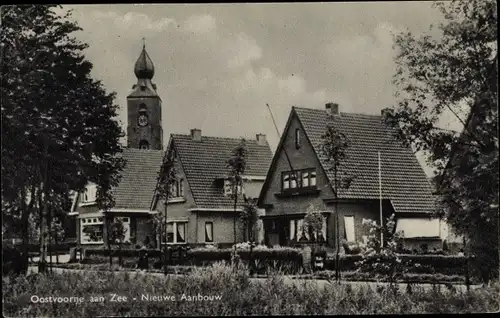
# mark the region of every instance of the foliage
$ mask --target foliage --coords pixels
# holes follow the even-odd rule
[[[319,146],[321,155],[324,157],[326,173],[333,174],[333,180],[331,180],[332,189],[336,197],[340,197],[342,190],[348,190],[356,176],[352,174],[347,173],[346,164],[348,157],[347,151],[350,144],[348,137],[342,132],[335,127],[335,120],[333,119],[333,115],[329,115],[327,123],[326,132],[321,137],[322,140]]]
[[[244,200],[244,204],[242,208],[242,212],[240,214],[240,219],[244,229],[246,233],[246,238],[251,242],[255,243],[256,239],[255,236],[256,232],[259,228],[259,216],[257,204],[257,199],[245,197]]]
[[[377,290],[365,286],[355,285],[329,285],[319,289],[314,282],[294,282],[281,275],[273,275],[266,279],[252,280],[245,269],[239,268],[235,270],[222,264],[215,264],[209,268],[195,269],[188,275],[164,278],[160,275],[130,274],[111,272],[89,272],[54,274],[50,276],[38,275],[17,278],[3,277],[4,315],[13,317],[24,316],[82,317],[97,316],[144,316],[157,317],[186,316],[311,315],[339,315],[448,313],[490,312],[498,309],[498,295],[500,286],[474,290],[469,293],[427,290],[416,288],[411,294],[399,290],[396,297],[385,289]],[[32,303],[30,298],[34,295],[58,297],[64,295],[86,298],[84,303]],[[90,301],[91,296],[102,295],[110,298],[109,292],[128,297],[129,301],[123,302],[95,302]],[[134,297],[140,299],[141,295],[171,295],[176,297],[176,301],[130,301]],[[191,296],[219,296],[220,299],[196,301],[181,301],[182,295]]]
[[[86,60],[83,52],[87,45],[77,40],[72,34],[80,29],[76,23],[70,20],[71,12],[61,15],[55,12],[62,8],[52,5],[14,5],[1,7],[2,27],[0,31],[1,46],[2,152],[2,214],[6,221],[15,219],[19,222],[12,222],[13,227],[17,227],[25,241],[24,249],[29,239],[29,215],[41,216],[44,201],[48,200],[51,210],[67,211],[70,190],[79,191],[90,181],[98,183],[101,176],[107,176],[114,181],[118,178],[123,162],[117,155],[121,150],[119,139],[122,135],[122,131],[116,119],[118,107],[113,103],[115,95],[106,93],[101,83],[91,78],[92,64]],[[47,233],[44,225],[41,230],[45,237]]]
[[[242,138],[239,144],[232,150],[230,158],[226,161],[226,166],[228,170],[228,178],[231,183],[232,188],[231,197],[234,201],[234,212],[236,216],[237,205],[239,195],[241,194],[239,189],[243,190],[243,181],[242,177],[244,174],[247,167],[247,163],[248,149],[245,138]],[[234,244],[237,240],[236,227],[236,217],[235,217],[233,221],[233,226]]]
[[[403,238],[403,233],[399,232],[395,232],[395,217],[393,213],[387,220],[385,229],[383,246],[381,246],[380,236],[380,232],[384,230],[382,226],[377,224],[375,221],[363,219],[363,224],[369,227],[369,233],[366,243],[361,244],[362,254],[361,252],[362,260],[356,263],[359,271],[367,271],[372,273],[393,283],[403,275],[409,271],[413,264],[406,259],[404,259],[397,253],[400,243]],[[416,268],[421,265],[415,264]]]
[[[323,216],[321,212],[317,212],[312,203],[308,207],[303,223],[303,229],[299,229],[297,230],[307,231],[312,234],[311,241],[320,241],[320,236],[322,233],[323,220]],[[323,242],[325,239],[323,237]]]
[[[398,137],[416,150],[427,152],[429,161],[436,169],[435,183],[440,194],[438,214],[446,218],[456,233],[466,237],[470,253],[476,254],[474,268],[480,272],[486,282],[498,274],[499,263],[498,249],[498,104],[497,72],[498,64],[497,39],[497,3],[490,0],[454,1],[435,4],[445,18],[436,30],[433,26],[428,34],[418,37],[406,31],[395,37],[397,71],[393,80],[398,86],[398,105],[386,113],[385,120],[389,126],[393,127]],[[439,124],[450,117],[462,124],[463,128],[461,133],[441,129]]]

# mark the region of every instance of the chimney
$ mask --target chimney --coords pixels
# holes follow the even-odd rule
[[[196,128],[195,129],[191,129],[191,134],[192,140],[197,141],[201,141],[201,130]]]
[[[394,110],[391,108],[385,108],[381,110],[381,114],[382,118],[384,118],[386,114],[390,114],[392,115],[394,114]]]
[[[263,134],[260,133],[256,135],[257,144],[261,146],[267,145],[266,144],[266,136],[267,135]]]
[[[327,114],[332,115],[339,115],[339,105],[336,103],[332,103],[330,102],[325,104],[325,107]]]

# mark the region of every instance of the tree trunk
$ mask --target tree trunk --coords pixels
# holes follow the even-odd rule
[[[110,270],[112,269],[112,260],[111,247],[110,230],[109,223],[110,221],[107,215],[106,210],[104,214],[105,215],[104,220],[106,223],[106,237],[108,252],[109,256],[109,260]]]
[[[234,204],[234,211],[233,222],[233,226],[234,244],[238,243],[237,242],[236,233],[236,223],[237,211],[236,213],[237,205],[237,193],[238,195],[237,189],[237,185],[236,188],[236,192]]]
[[[168,251],[167,240],[168,242],[167,235],[167,228],[168,224],[167,220],[168,210],[168,203],[167,205],[168,199],[168,194],[167,197],[165,200],[165,207],[164,224],[164,228],[163,232],[165,240],[164,247],[164,275],[167,276],[168,274],[168,263],[167,265],[168,257]],[[161,243],[161,236],[160,238],[160,245]],[[175,236],[175,231],[174,234]]]
[[[21,189],[21,229],[22,245],[21,249],[22,255],[22,261],[21,259],[22,268],[20,269],[21,273],[26,274],[28,269],[29,263],[29,247],[28,249],[29,243],[29,216],[33,204],[35,199],[34,196],[34,184],[32,187],[30,204],[28,206],[25,204],[26,200],[26,188]]]

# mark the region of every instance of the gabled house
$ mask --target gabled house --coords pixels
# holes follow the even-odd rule
[[[248,151],[246,169],[243,179],[243,188],[238,190],[239,194],[236,215],[234,209],[234,201],[231,197],[232,188],[229,184],[227,162],[234,148],[240,143],[242,139],[202,136],[200,129],[192,129],[190,135],[175,134],[171,135],[167,151],[167,157],[170,153],[175,159],[175,167],[177,180],[171,189],[174,197],[168,200],[167,213],[167,244],[210,244],[227,245],[244,240],[244,230],[240,222],[240,212],[245,198],[258,198],[262,186],[272,158],[272,153],[264,134],[257,134],[255,139],[245,139]],[[165,202],[156,195],[150,209],[164,214],[165,208]],[[236,227],[236,240],[233,232]]]
[[[126,148],[121,155],[126,162],[126,166],[121,173],[122,177],[118,187],[111,189],[115,200],[115,207],[107,212],[98,209],[96,201],[97,186],[90,183],[83,192],[75,195],[72,208],[69,215],[76,216],[77,244],[81,246],[98,245],[107,245],[107,231],[106,222],[111,223],[117,218],[121,219],[126,230],[124,242],[145,245],[149,242],[154,242],[153,226],[150,220],[153,213],[150,209],[152,195],[156,187],[157,173],[163,159],[163,151],[157,150],[143,150],[131,148]]]
[[[323,213],[323,228],[317,240],[324,240],[328,246],[334,247],[336,239],[335,212],[335,200],[337,204],[339,219],[340,239],[352,242],[362,242],[368,233],[366,227],[362,225],[362,219],[371,219],[379,222],[381,205],[384,222],[393,212],[397,219],[397,229],[405,232],[407,248],[413,248],[422,244],[441,247],[440,231],[441,227],[439,220],[430,218],[435,209],[435,201],[432,187],[412,150],[405,147],[396,140],[393,133],[382,122],[381,116],[339,112],[339,104],[327,103],[324,109],[313,109],[292,107],[285,129],[274,156],[259,198],[259,206],[265,210],[264,223],[266,243],[270,245],[289,245],[312,240],[312,233],[308,233],[303,226],[303,220],[308,209]],[[334,177],[328,170],[325,160],[320,151],[321,136],[326,132],[327,120],[331,120],[335,128],[345,134],[350,143],[341,173],[355,177],[348,190],[340,191],[337,201],[332,188]],[[381,176],[382,200],[380,200],[378,151],[381,158]]]

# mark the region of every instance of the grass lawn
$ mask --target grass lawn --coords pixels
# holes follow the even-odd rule
[[[330,286],[320,289],[305,285],[300,288],[294,285],[284,284],[283,276],[274,275],[257,283],[251,280],[245,269],[218,264],[204,269],[196,269],[189,275],[172,277],[166,281],[150,275],[118,275],[112,272],[95,272],[67,273],[48,275],[35,275],[14,278],[3,277],[3,299],[5,316],[60,316],[69,317],[120,316],[197,316],[242,315],[355,314],[448,313],[491,312],[499,309],[498,300],[500,285],[474,290],[469,293],[414,290],[411,294],[404,291],[395,291],[386,288],[378,291],[367,288],[361,288],[354,290],[348,285]]]

